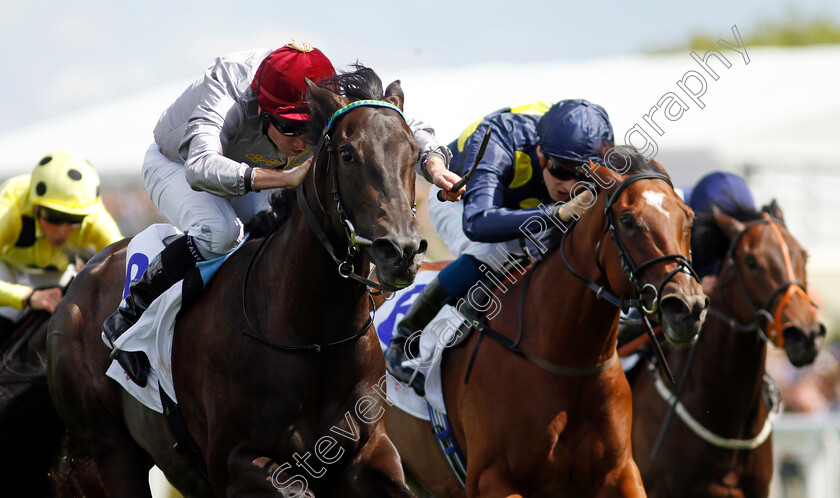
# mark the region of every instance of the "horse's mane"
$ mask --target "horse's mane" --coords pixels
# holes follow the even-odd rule
[[[335,76],[318,83],[319,87],[327,89],[352,101],[363,100],[380,100],[385,97],[381,80],[374,70],[357,62],[351,66],[355,69],[351,71],[342,71]],[[311,118],[309,122],[307,133],[307,142],[311,145],[317,144],[331,115],[325,113],[319,108],[310,105]]]
[[[335,76],[319,82],[318,86],[327,89],[352,101],[369,99],[380,100],[385,97],[381,80],[374,70],[357,62],[351,66],[355,69],[351,71],[342,71]],[[277,191],[270,196],[270,208],[258,214],[244,226],[252,238],[265,236],[279,218],[278,211],[287,212],[286,208]],[[309,109],[311,116],[307,127],[306,140],[309,146],[314,147],[320,139],[324,129],[331,115],[324,112],[317,106],[310,105]]]
[[[700,214],[695,219],[692,231],[691,243],[692,255],[694,266],[700,277],[717,274],[721,263],[726,256],[731,241],[716,223],[710,207],[709,212]],[[758,211],[752,206],[740,202],[733,196],[727,195],[729,202],[711,203],[723,213],[739,221],[746,222],[754,221],[762,218],[762,214],[767,208]]]
[[[620,145],[613,148],[612,152],[608,151],[605,155],[605,166],[612,170],[621,172],[624,174],[630,174],[650,172],[663,174],[667,174],[656,161],[649,159],[638,151],[635,147],[626,145]]]

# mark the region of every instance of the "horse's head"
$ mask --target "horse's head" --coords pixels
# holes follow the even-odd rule
[[[631,149],[620,147],[607,157],[611,169],[600,167],[595,172],[605,181],[606,211],[609,235],[600,241],[604,247],[601,264],[613,289],[626,295],[637,295],[642,301],[644,313],[658,316],[667,340],[676,345],[692,343],[696,339],[706,315],[708,301],[690,265],[690,241],[693,213],[675,192],[666,174],[654,161],[650,161]]]
[[[403,94],[398,81],[391,83],[383,94],[380,78],[371,70],[360,66],[356,71],[339,75],[322,86],[318,86],[308,81],[312,118],[309,137],[311,143],[316,144],[315,160],[307,178],[305,195],[311,204],[321,205],[321,210],[315,210],[317,215],[323,215],[322,223],[330,228],[328,236],[336,248],[349,247],[348,263],[338,271],[351,271],[349,266],[360,260],[352,254],[359,251],[375,264],[378,280],[385,288],[400,288],[412,283],[422,261],[428,243],[420,236],[414,212],[415,196],[414,169],[420,150],[402,114]]]
[[[783,221],[783,213],[774,200],[755,220],[745,222],[723,213],[718,208],[713,209],[714,222],[731,242],[718,278],[718,287],[730,284],[740,289],[732,293],[736,301],[728,303],[731,309],[740,310],[738,319],[748,325],[747,330],[755,330],[763,334],[764,339],[784,348],[791,363],[797,367],[813,363],[826,334],[826,327],[817,320],[816,310],[807,294],[806,265],[807,253],[789,233]]]

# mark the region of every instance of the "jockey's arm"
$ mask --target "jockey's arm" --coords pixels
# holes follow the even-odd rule
[[[500,242],[517,239],[526,235],[522,227],[535,217],[547,220],[549,216],[538,208],[516,209],[504,207],[505,190],[514,167],[514,157],[512,149],[504,144],[496,133],[491,138],[484,155],[468,185],[464,197],[463,229],[469,239],[479,242]]]
[[[407,122],[413,133],[414,137],[421,149],[421,153],[418,161],[415,166],[417,173],[436,186],[442,189],[445,200],[454,201],[459,200],[464,191],[464,187],[456,192],[449,192],[456,182],[460,181],[461,177],[448,169],[452,154],[448,147],[439,143],[435,135],[434,129],[420,120],[408,118]]]

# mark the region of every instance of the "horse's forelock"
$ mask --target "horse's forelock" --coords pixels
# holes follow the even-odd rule
[[[354,69],[350,71],[342,71],[334,77],[319,82],[318,86],[345,97],[351,101],[364,100],[382,100],[384,96],[382,81],[375,71],[357,62],[351,65]],[[317,106],[309,105],[311,116],[307,133],[307,140],[311,145],[318,141],[331,115],[326,113]]]

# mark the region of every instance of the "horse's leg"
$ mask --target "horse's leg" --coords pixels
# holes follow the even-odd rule
[[[342,477],[341,489],[354,493],[349,496],[371,497],[414,497],[405,482],[405,478],[399,455],[390,439],[385,435],[384,424],[380,423],[362,449],[355,457]]]
[[[240,444],[228,455],[228,468],[229,478],[226,496],[240,498],[255,496],[264,496],[268,495],[295,498],[314,498],[314,494],[309,489],[309,484],[306,476],[289,473],[293,466],[289,463],[279,464],[249,447]]]
[[[131,438],[119,433],[103,432],[103,436],[97,438],[96,448],[93,453],[93,459],[100,474],[107,496],[122,497],[136,497],[151,498],[151,492],[149,484],[149,473],[151,466],[148,457],[138,445]],[[106,435],[108,440],[104,441]]]

